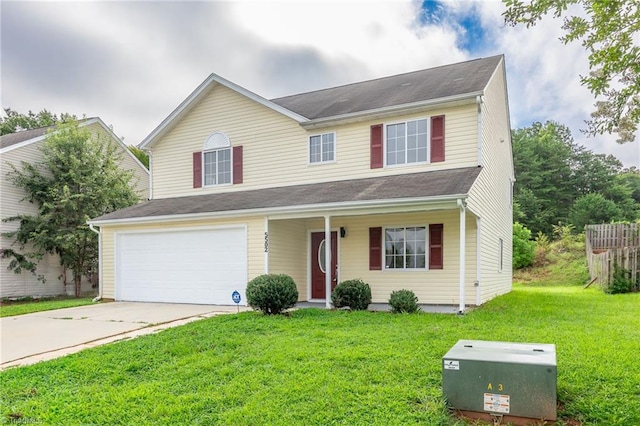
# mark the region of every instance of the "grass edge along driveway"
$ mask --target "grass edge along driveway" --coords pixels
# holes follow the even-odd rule
[[[583,424],[640,425],[640,371],[637,355],[640,351],[640,294],[606,296],[598,290],[578,287],[515,287],[512,293],[502,296],[464,316],[435,314],[397,315],[385,313],[329,311],[313,309],[295,311],[289,316],[266,317],[254,312],[211,318],[149,336],[92,349],[60,359],[0,373],[0,421],[57,424],[217,424],[240,425],[271,424],[398,424],[451,425],[461,423],[447,412],[441,393],[441,358],[458,339],[470,339],[557,344],[559,424],[579,421]]]

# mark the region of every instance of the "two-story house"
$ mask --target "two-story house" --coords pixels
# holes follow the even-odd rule
[[[38,214],[38,207],[25,199],[26,194],[22,188],[17,187],[7,178],[12,169],[11,165],[20,168],[22,163],[38,164],[43,161],[41,147],[48,134],[56,131],[56,126],[49,126],[12,133],[0,136],[0,220],[22,214]],[[65,275],[71,277],[71,271],[63,271],[58,256],[46,254],[37,264],[37,276],[25,271],[18,274],[8,268],[11,260],[0,257],[0,298],[41,297],[74,294],[74,284],[72,279],[67,281]],[[134,172],[134,178],[131,184],[143,200],[149,196],[149,171],[137,159],[117,135],[98,117],[79,120],[78,126],[87,129],[91,136],[101,141],[112,143],[117,147],[120,158],[119,167]],[[15,241],[2,234],[18,229],[19,221],[0,222],[0,250],[12,248],[20,252],[29,252],[31,248],[18,249],[14,245]],[[90,279],[84,279],[82,286],[83,292],[96,292]]]
[[[387,302],[393,290],[412,289],[421,303],[453,305],[463,312],[466,305],[478,305],[511,289],[512,206],[511,191],[514,178],[504,56],[496,56],[270,100],[268,100],[213,73],[138,146],[151,153],[151,201],[93,219],[90,223],[101,231],[101,297],[115,300],[228,304],[235,289],[243,295],[247,281],[263,273],[285,273],[295,278],[301,301],[330,302],[330,290],[341,280],[359,278],[371,285],[373,302]]]

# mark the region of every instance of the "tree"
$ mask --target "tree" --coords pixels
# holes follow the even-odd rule
[[[10,134],[19,131],[56,125],[58,123],[73,120],[77,120],[76,116],[71,114],[63,113],[59,117],[45,109],[35,114],[31,111],[26,114],[19,113],[9,108],[3,108],[7,117],[0,117],[0,135]]]
[[[541,232],[550,236],[555,224],[569,222],[572,207],[577,199],[588,194],[596,193],[615,204],[620,213],[615,215],[618,219],[632,221],[639,215],[638,203],[634,198],[634,188],[640,183],[637,179],[640,175],[630,170],[623,170],[622,165],[616,158],[610,155],[596,154],[574,142],[569,129],[558,123],[548,122],[544,124],[534,123],[529,127],[518,129],[512,132],[514,162],[516,177],[514,188],[514,213],[519,221],[535,234]],[[578,230],[583,228],[576,226]]]
[[[618,143],[632,142],[635,138],[640,120],[640,45],[637,40],[640,29],[640,10],[638,0],[534,0],[525,3],[521,0],[503,0],[508,9],[503,13],[505,23],[510,25],[525,24],[527,28],[533,26],[545,16],[552,13],[555,18],[564,16],[563,29],[567,33],[561,39],[565,44],[580,40],[583,46],[589,54],[590,75],[580,77],[582,85],[586,86],[596,98],[595,109],[590,120],[586,132],[591,135],[607,133],[618,133]],[[570,5],[582,10],[575,14],[568,12]]]
[[[148,169],[149,169],[149,157],[147,153],[135,146],[129,144],[128,148],[141,163]]]
[[[76,121],[72,120],[58,125],[57,130],[48,134],[40,149],[42,153],[42,162],[33,164],[22,162],[20,169],[13,164],[7,178],[26,192],[24,200],[37,205],[38,215],[23,214],[2,220],[7,221],[20,221],[18,230],[3,234],[15,240],[21,251],[30,246],[29,252],[21,253],[13,249],[3,250],[3,257],[13,258],[9,265],[16,273],[24,269],[36,274],[38,260],[46,254],[58,254],[63,270],[72,270],[76,296],[80,295],[82,277],[95,269],[98,259],[97,235],[91,231],[86,222],[90,219],[137,203],[139,198],[130,185],[134,172],[118,168],[121,156],[117,146],[105,135],[91,133],[85,128],[79,127]]]
[[[614,221],[623,220],[623,215],[622,210],[613,201],[606,199],[603,195],[596,193],[592,193],[583,196],[576,200],[570,211],[570,223],[579,231],[584,230],[585,225],[591,224],[608,223]]]

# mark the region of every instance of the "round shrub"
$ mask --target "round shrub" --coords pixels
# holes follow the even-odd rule
[[[371,290],[368,284],[359,279],[355,279],[351,280],[347,280],[340,283],[336,286],[331,295],[331,301],[336,308],[348,307],[353,310],[366,310],[371,302]]]
[[[513,251],[512,256],[513,268],[518,269],[529,266],[533,263],[535,256],[535,242],[531,240],[531,231],[519,223],[517,222],[513,224]]]
[[[279,314],[284,310],[293,307],[298,300],[298,292],[297,287],[294,281],[290,276],[283,274],[267,274],[256,277],[247,284],[246,295],[248,304],[253,308],[259,310],[268,315]]]
[[[392,312],[397,313],[411,313],[418,312],[420,309],[418,305],[418,299],[415,295],[413,291],[402,289],[403,290],[393,291],[389,300]]]

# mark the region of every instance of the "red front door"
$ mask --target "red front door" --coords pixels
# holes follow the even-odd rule
[[[326,292],[325,273],[325,260],[324,256],[327,245],[325,242],[325,232],[315,232],[311,234],[311,288],[311,297],[314,299],[325,299]],[[337,283],[337,232],[331,232],[331,266],[330,268],[332,276],[331,289],[333,290]]]

